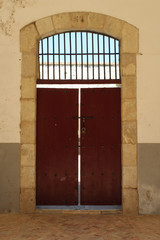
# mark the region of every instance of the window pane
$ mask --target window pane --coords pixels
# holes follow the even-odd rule
[[[58,53],[58,35],[55,35],[54,38],[54,52],[55,54]]]
[[[69,32],[57,34],[50,37],[45,38],[39,41],[39,63],[40,79],[69,79],[120,79],[119,50],[119,41],[115,39],[108,36],[105,36],[102,34],[87,32],[82,32]]]
[[[47,53],[47,38],[42,40],[43,44],[43,53]]]
[[[86,39],[86,33],[83,32],[82,34],[82,38],[83,46],[82,51],[83,53],[87,53]]]
[[[69,33],[65,33],[65,43],[66,53],[70,53],[70,40]]]
[[[64,34],[60,34],[60,53],[63,54],[64,54]]]
[[[53,37],[49,37],[48,39],[49,45],[49,53],[52,53],[53,55]]]
[[[114,39],[110,38],[110,53],[114,53],[115,52],[115,48],[114,45],[115,47],[114,43]]]
[[[99,35],[99,53],[103,53],[103,35]]]
[[[77,53],[81,53],[81,32],[77,32]]]
[[[40,40],[39,43],[39,54],[42,54],[42,40]]]
[[[108,53],[109,55],[109,37],[105,37],[105,42],[104,40],[105,46],[105,53]]]
[[[88,53],[92,53],[92,33],[88,33]]]
[[[72,32],[71,35],[71,52],[74,53],[75,53],[75,32]]]

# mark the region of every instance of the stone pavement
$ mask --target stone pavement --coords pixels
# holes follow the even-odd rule
[[[37,213],[35,214],[0,214],[0,240],[59,240],[63,239],[68,240],[117,240],[121,239],[126,240],[160,240],[160,215],[148,216],[132,216],[114,215],[92,214],[80,214],[46,213]]]

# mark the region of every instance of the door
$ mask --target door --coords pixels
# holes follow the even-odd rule
[[[121,205],[121,103],[120,88],[86,89],[81,89],[81,117],[78,113],[78,90],[74,89],[52,89],[38,88],[37,91],[37,178],[37,205],[115,205]],[[78,186],[78,147],[81,155],[81,178],[80,189]],[[78,120],[80,116],[81,122],[81,128],[80,147],[78,144]],[[78,203],[78,197],[80,200]]]
[[[78,90],[68,89],[53,89],[37,88],[37,151],[36,181],[37,194],[36,195],[36,201],[37,205],[76,205],[78,201],[78,147],[77,149],[78,141],[78,121],[73,120],[73,116],[78,116]]]
[[[121,205],[121,105],[120,88],[104,88],[102,89],[83,89],[81,95],[81,143],[81,205]]]

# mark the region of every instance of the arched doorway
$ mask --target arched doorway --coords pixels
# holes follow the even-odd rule
[[[71,30],[87,30],[99,32],[113,36],[121,41],[121,53],[122,89],[122,99],[121,103],[122,109],[122,130],[121,134],[122,138],[122,207],[124,213],[136,213],[138,208],[137,185],[137,174],[136,151],[137,138],[136,129],[136,55],[138,52],[138,30],[131,25],[123,21],[104,15],[93,13],[77,13],[68,13],[60,14],[39,20],[38,21],[27,26],[21,30],[21,41],[22,63],[22,86],[21,131],[21,146],[22,151],[21,160],[21,195],[20,197],[21,211],[34,212],[36,207],[35,198],[36,189],[35,174],[35,146],[36,142],[35,133],[36,119],[35,114],[36,96],[35,92],[36,88],[36,80],[38,77],[37,67],[38,57],[38,39],[60,32]],[[25,155],[26,153],[31,155],[31,160],[29,166],[25,161]],[[33,114],[29,115],[27,114],[28,108],[33,110]]]
[[[121,94],[120,87],[121,83],[120,72],[120,61],[119,40],[106,35],[93,32],[79,31],[73,31],[56,34],[40,40],[39,47],[39,62],[40,78],[37,82],[37,122],[36,153],[37,157],[36,168],[36,189],[37,187],[36,202],[38,208],[52,208],[61,209],[62,207],[66,209],[96,209],[121,208]]]

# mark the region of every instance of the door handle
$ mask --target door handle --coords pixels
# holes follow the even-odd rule
[[[92,116],[85,116],[77,117],[79,116],[74,116],[73,119],[82,119],[82,134],[85,134],[86,133],[85,122],[86,119],[94,119],[94,117]]]

